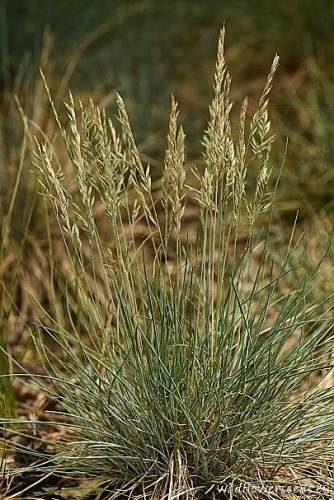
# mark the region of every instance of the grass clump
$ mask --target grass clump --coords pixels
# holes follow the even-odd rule
[[[69,328],[64,328],[55,321],[52,326],[40,326],[36,343],[45,362],[48,384],[34,378],[57,404],[66,424],[53,453],[46,453],[30,468],[36,472],[92,478],[96,489],[108,498],[224,498],[278,498],[278,488],[284,496],[289,486],[331,489],[330,466],[333,459],[333,389],[322,389],[319,374],[326,374],[332,366],[333,324],[330,296],[319,304],[308,300],[312,289],[312,276],[302,278],[293,289],[282,290],[294,250],[291,243],[284,250],[284,257],[276,262],[270,253],[271,221],[276,189],[270,190],[270,153],[273,140],[268,115],[268,99],[279,58],[275,57],[255,114],[248,120],[246,99],[241,107],[238,131],[231,127],[230,76],[224,60],[224,32],[219,41],[213,97],[203,141],[204,169],[185,169],[185,135],[178,123],[177,101],[172,101],[161,193],[153,192],[149,168],[141,160],[122,98],[117,95],[118,125],[91,103],[87,106],[80,105],[79,118],[72,96],[67,106],[69,126],[67,130],[53,109],[67,150],[79,198],[73,197],[73,185],[67,185],[64,164],[57,158],[48,142],[37,140],[35,166],[42,190],[54,207],[69,259],[68,288],[76,290],[77,305],[68,304]],[[101,237],[95,214],[103,209],[113,242],[107,249]],[[198,226],[195,236],[186,224],[187,203],[191,198],[198,209]],[[256,188],[251,192],[247,184],[249,169],[257,171]]]

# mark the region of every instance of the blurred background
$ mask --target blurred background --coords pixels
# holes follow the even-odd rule
[[[188,0],[97,0],[1,0],[0,8],[0,223],[2,230],[0,269],[0,345],[9,345],[16,355],[27,357],[28,349],[15,353],[16,346],[23,344],[25,322],[39,316],[32,294],[47,311],[57,309],[66,288],[66,260],[58,243],[56,225],[40,197],[31,169],[32,161],[31,146],[33,133],[40,129],[51,139],[54,135],[55,125],[39,70],[43,70],[56,106],[61,112],[69,90],[84,102],[90,97],[112,114],[116,91],[120,92],[125,101],[138,145],[143,157],[151,166],[154,179],[159,179],[169,114],[171,91],[180,103],[181,117],[187,138],[187,163],[201,162],[201,140],[208,114],[219,29],[226,23],[226,58],[232,77],[232,92],[237,112],[245,95],[250,97],[250,108],[255,107],[276,52],[281,57],[270,103],[272,126],[276,138],[271,165],[276,177],[284,160],[274,232],[277,244],[289,237],[293,222],[298,211],[297,233],[307,235],[299,249],[305,266],[296,270],[294,277],[315,265],[327,248],[324,276],[326,280],[318,279],[314,292],[319,298],[334,289],[330,278],[334,261],[332,240],[334,188],[334,0],[208,0],[204,1]],[[0,371],[8,371],[7,361],[0,357]],[[25,129],[23,115],[29,118]]]

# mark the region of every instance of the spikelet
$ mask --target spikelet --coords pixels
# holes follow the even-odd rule
[[[151,222],[156,226],[157,222],[154,217],[153,217],[147,201],[147,196],[151,196],[151,179],[149,165],[145,169],[141,160],[139,152],[137,148],[131,128],[129,120],[123,100],[118,93],[116,99],[118,110],[118,120],[121,125],[121,143],[123,147],[124,159],[128,167],[130,175],[130,182],[134,189],[138,197],[140,203],[146,215]]]
[[[162,180],[163,205],[166,211],[168,222],[168,233],[174,230],[178,235],[181,230],[181,223],[184,212],[184,207],[183,203],[184,197],[185,173],[184,166],[185,157],[184,148],[184,141],[185,137],[182,127],[178,128],[177,122],[178,116],[178,110],[177,103],[172,95],[171,102],[171,110],[169,127]]]
[[[78,126],[74,102],[71,92],[69,92],[70,102],[65,104],[68,114],[70,132],[66,134],[65,139],[68,153],[76,176],[81,197],[85,210],[86,217],[81,217],[83,225],[83,228],[91,234],[94,232],[94,218],[93,213],[94,197],[92,184],[90,183],[91,176],[89,175],[90,171],[82,153],[81,135]]]
[[[52,153],[44,142],[39,142],[35,137],[35,147],[33,163],[38,181],[42,189],[41,194],[47,197],[52,203],[59,224],[63,231],[70,239],[80,256],[82,246],[78,227],[77,220],[73,220],[72,214],[76,215],[78,211],[78,207],[74,203],[68,191],[62,184],[64,173],[60,166],[56,171],[53,165],[53,160]]]
[[[214,81],[214,95],[209,110],[209,118],[208,125],[203,138],[205,170],[197,198],[202,208],[206,207],[209,212],[217,211],[223,201],[230,197],[232,192],[236,174],[235,167],[235,154],[231,131],[230,114],[232,107],[232,103],[230,99],[230,94],[231,78],[226,66],[224,51],[225,30],[223,29],[220,34],[218,45],[217,58]],[[194,173],[198,178],[198,173],[194,171]]]
[[[253,203],[248,208],[249,224],[252,228],[257,217],[268,209],[270,205],[270,193],[268,190],[268,183],[270,178],[271,170],[269,167],[269,158],[274,137],[270,132],[271,125],[268,116],[268,102],[269,96],[272,86],[273,79],[279,63],[279,59],[277,54],[274,59],[263,91],[259,103],[258,108],[253,117],[250,127],[249,143],[251,148],[252,154],[251,162],[255,160],[260,161],[260,170],[258,175],[256,189]]]

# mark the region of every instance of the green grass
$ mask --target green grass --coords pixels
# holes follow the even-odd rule
[[[203,167],[185,170],[185,134],[178,122],[178,105],[173,97],[160,192],[152,188],[150,170],[141,159],[122,98],[117,94],[117,119],[115,123],[93,103],[76,105],[70,94],[66,128],[49,97],[68,158],[58,156],[51,137],[37,137],[34,164],[41,191],[53,207],[68,257],[67,314],[65,326],[50,312],[48,322],[33,330],[33,338],[44,364],[46,379],[29,375],[57,406],[53,421],[42,424],[54,429],[60,417],[65,422],[57,442],[41,448],[20,444],[18,449],[30,456],[31,464],[25,470],[40,477],[48,473],[61,477],[82,477],[93,482],[96,495],[104,493],[104,498],[203,498],[205,492],[213,497],[226,489],[236,498],[248,498],[238,487],[251,491],[264,486],[262,493],[254,493],[250,498],[277,498],[273,489],[295,485],[332,490],[331,469],[333,458],[333,389],[322,388],[323,377],[332,369],[333,330],[332,295],[313,301],[314,273],[293,276],[294,286],[285,287],[294,268],[296,251],[292,240],[279,249],[277,258],[272,249],[272,225],[277,187],[271,184],[271,149],[274,140],[268,114],[268,99],[278,62],[276,56],[255,112],[249,113],[247,99],[242,103],[238,118],[232,120],[231,79],[224,58],[224,33],[220,34],[214,88],[207,127],[202,141]],[[197,208],[197,231],[191,231],[186,223],[187,205],[191,202]],[[105,244],[97,215],[102,211],[108,228],[110,245]]]

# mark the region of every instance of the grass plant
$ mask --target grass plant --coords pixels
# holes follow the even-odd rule
[[[36,137],[34,166],[42,193],[53,206],[69,261],[67,290],[75,290],[76,304],[68,292],[66,327],[47,311],[49,321],[32,333],[44,365],[46,377],[30,375],[40,389],[54,402],[52,421],[34,423],[59,428],[55,445],[45,441],[42,448],[20,445],[20,451],[31,455],[28,469],[35,474],[85,478],[88,497],[153,499],[246,498],[284,498],[291,487],[304,488],[324,499],[332,491],[333,433],[333,389],[321,387],[321,379],[332,369],[333,330],[332,296],[312,302],[313,271],[296,279],[294,287],[282,288],[290,272],[295,252],[292,237],[276,260],[271,250],[272,222],[277,186],[271,186],[271,151],[273,140],[268,110],[269,96],[279,59],[275,56],[255,113],[249,114],[247,99],[242,102],[236,128],[231,126],[231,79],[224,58],[224,30],[219,39],[213,94],[207,125],[202,142],[204,167],[185,169],[185,134],[179,123],[178,103],[172,97],[170,118],[160,191],[153,190],[149,166],[144,164],[134,138],[124,102],[118,94],[116,123],[90,101],[87,105],[76,103],[70,93],[66,128],[49,94],[58,129],[69,157],[66,162],[56,154],[52,138]],[[198,223],[195,235],[187,228],[185,217],[189,200],[198,208]],[[105,245],[96,218],[102,209],[109,228],[111,245]],[[247,180],[256,172],[256,185]],[[67,172],[67,161],[71,164],[70,178]]]

